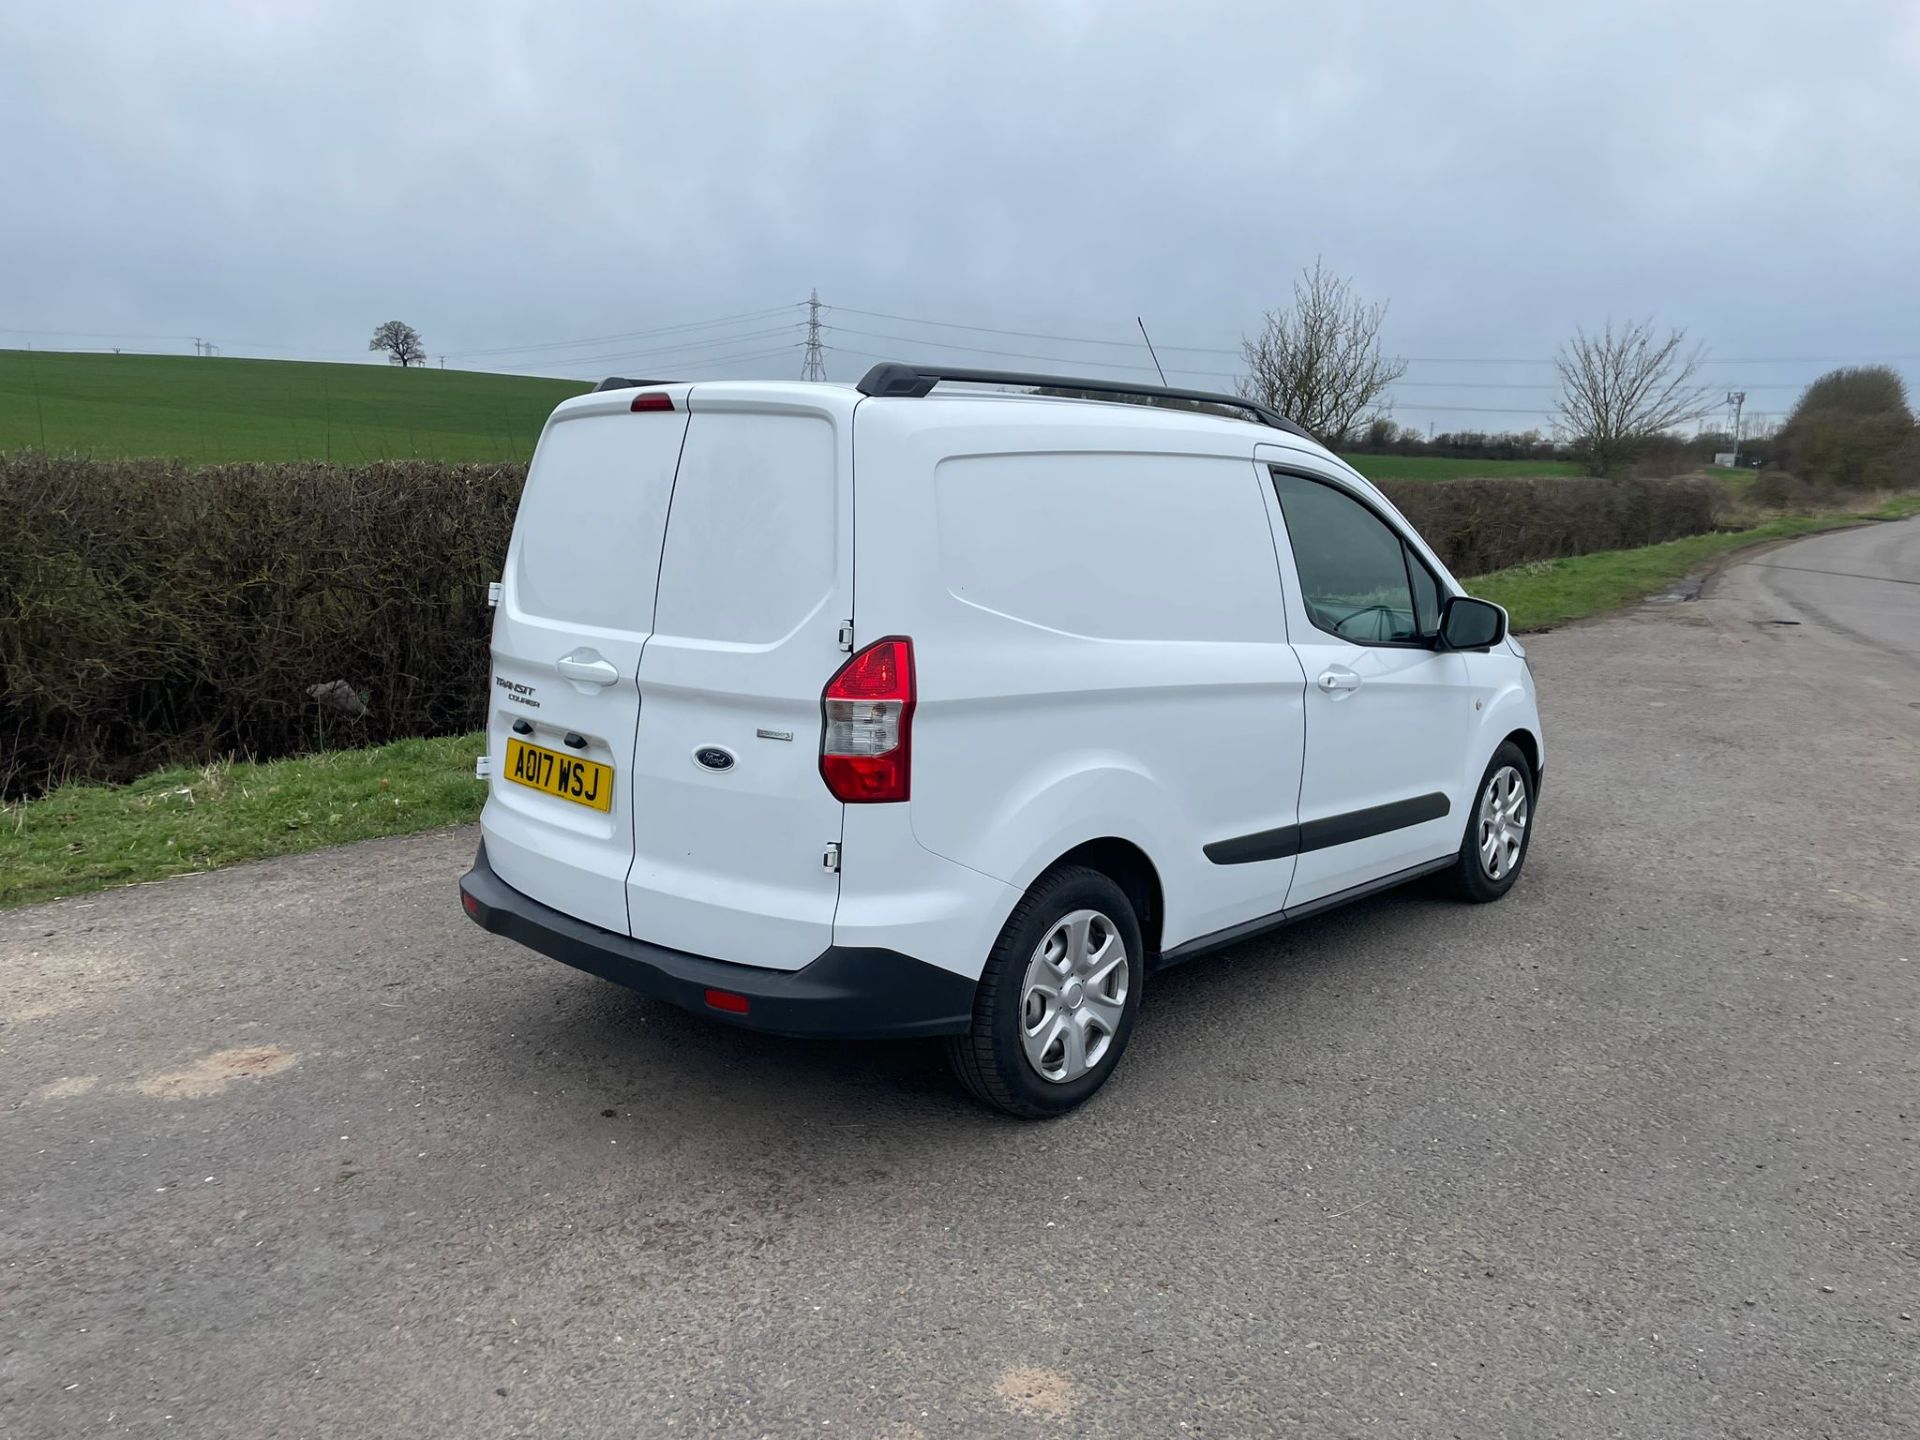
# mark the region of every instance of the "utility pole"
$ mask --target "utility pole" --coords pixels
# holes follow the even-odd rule
[[[1741,433],[1741,414],[1746,396],[1744,391],[1729,391],[1726,402],[1734,407],[1733,444],[1733,463],[1736,468],[1739,464],[1739,452]]]
[[[801,379],[808,381],[824,381],[826,377],[820,331],[820,305],[816,288],[810,295],[807,336]]]

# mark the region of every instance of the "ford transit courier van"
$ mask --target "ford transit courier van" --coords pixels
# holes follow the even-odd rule
[[[881,365],[858,384],[614,382],[556,408],[539,441],[512,535],[494,621],[481,851],[460,888],[474,920],[549,956],[724,1022],[805,1037],[945,1036],[960,1080],[985,1102],[1024,1117],[1065,1112],[1095,1092],[1119,1062],[1155,971],[1306,915],[1435,872],[1469,901],[1495,900],[1516,883],[1532,832],[1545,754],[1531,675],[1498,607],[1470,598],[1380,491],[1295,426],[1245,400],[1090,381]]]

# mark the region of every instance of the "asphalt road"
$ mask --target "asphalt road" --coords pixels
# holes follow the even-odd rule
[[[1907,1436],[1920,1428],[1920,521],[1811,539],[1732,570],[1698,602],[1651,607],[1534,642],[1553,755],[1530,869],[1507,902],[1479,909],[1403,892],[1161,977],[1119,1077],[1085,1112],[1040,1128],[999,1120],[958,1097],[933,1046],[797,1044],[723,1030],[488,938],[461,915],[452,883],[474,846],[470,830],[372,844],[0,915],[0,1433],[7,1435],[1375,1436]]]

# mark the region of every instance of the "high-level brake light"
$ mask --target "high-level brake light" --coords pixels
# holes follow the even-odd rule
[[[896,636],[876,641],[848,659],[823,691],[823,734],[819,770],[833,796],[847,803],[906,802],[910,795],[911,723],[916,698],[911,640]]]
[[[654,391],[637,394],[630,405],[631,412],[671,412],[674,408],[671,395],[665,392]]]

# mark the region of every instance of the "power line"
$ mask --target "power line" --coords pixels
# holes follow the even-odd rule
[[[965,354],[1047,362],[1056,365],[1127,371],[1144,375],[1157,373],[1148,365],[1032,351],[1016,351],[962,344],[944,339],[867,330],[843,325],[828,325],[837,334],[867,337]],[[1551,416],[1552,408],[1498,407],[1466,404],[1448,405],[1425,403],[1400,393],[1411,390],[1449,390],[1557,392],[1558,384],[1535,382],[1400,380],[1388,388],[1402,408],[1427,411]],[[1237,381],[1241,374],[1178,366],[1173,373],[1215,381]],[[962,326],[955,322],[918,321],[897,316],[907,324],[940,324],[982,332],[1040,336],[1042,332],[997,331],[989,327]],[[1553,361],[1530,362],[1476,358],[1443,362],[1439,357],[1424,357],[1423,363],[1549,364]],[[1748,383],[1750,390],[1794,391],[1803,387],[1793,381]],[[844,353],[894,359],[840,346]],[[855,312],[853,307],[824,307],[849,313],[880,314],[884,312]],[[1808,356],[1806,363],[1831,363]],[[1163,347],[1193,350],[1203,347]],[[1118,345],[1124,342],[1098,342]]]
[[[740,352],[651,357],[649,363],[666,370],[752,359],[791,355],[793,350],[800,348],[800,341],[784,345]],[[612,355],[499,366],[495,370],[514,373],[537,372],[544,366],[567,368],[601,367],[602,362],[617,362],[630,359],[644,359],[649,357]]]
[[[613,352],[602,352],[581,356],[544,356],[510,364],[496,365],[501,369],[525,369],[543,365],[569,366],[673,356],[685,351],[721,347],[745,341],[760,340],[796,333],[798,325],[776,327],[765,330],[727,335],[697,337],[670,344],[650,346]],[[796,346],[801,342],[796,338],[792,343]]]
[[[903,343],[1005,358],[1042,360],[1065,364],[1128,370],[1144,374],[1156,374],[1151,366],[1030,352],[1017,352],[958,345],[951,342],[859,330],[841,326],[828,326],[837,333],[901,341]],[[1502,390],[1525,388],[1556,391],[1559,387],[1551,385],[1505,385],[1495,382],[1397,382],[1398,385],[1428,388],[1480,388]],[[1218,380],[1239,380],[1238,372],[1220,372],[1176,365],[1172,373]]]
[[[1409,402],[1403,408],[1434,413],[1472,413],[1541,416],[1549,416],[1554,412],[1547,408],[1525,408],[1431,405]],[[873,360],[889,360],[895,357],[852,349],[844,346],[830,345],[823,348],[833,353]],[[1189,371],[1176,368],[1173,374],[1213,374],[1218,372]],[[980,353],[1007,354],[1015,352],[989,352]],[[1061,380],[1070,380],[1072,376],[1062,375]],[[1084,361],[1079,363],[1091,364],[1096,362]],[[1056,357],[1027,357],[1032,358],[1060,358]]]
[[[1074,343],[1114,346],[1136,349],[1142,348],[1139,342],[1129,339],[1119,340],[1061,335],[1053,333],[1000,329],[956,322],[910,317],[839,306],[822,307],[830,311],[913,324],[918,324],[1023,338],[1053,340]],[[1177,349],[1190,349],[1195,347],[1166,346],[1162,348]]]
[[[1102,368],[1126,370],[1154,374],[1152,367],[1085,358],[1010,351],[961,345],[945,341],[859,330],[848,327],[830,325],[822,328],[838,333],[899,341],[906,344],[922,345],[973,354],[994,355],[1012,358],[1048,360],[1067,364],[1090,365]]]
[[[1531,382],[1406,381],[1393,381],[1394,388],[1467,389],[1500,390],[1504,391],[1527,390],[1558,392],[1564,387],[1557,384]],[[1805,387],[1797,382],[1775,382],[1747,385],[1748,390],[1798,390]]]
[[[1141,343],[1130,339],[1113,339],[1007,329],[858,309],[844,306],[826,306],[829,311],[899,322],[1032,339],[1143,350]],[[1702,357],[1702,364],[1896,364],[1920,361],[1920,353],[1873,357],[1819,356]],[[1403,356],[1411,364],[1552,365],[1553,357]],[[1242,356],[1242,351],[1236,347],[1159,344],[1160,349],[1190,353]],[[874,334],[846,327],[850,333]]]
[[[697,321],[684,322],[647,329],[572,340],[540,342],[447,352],[450,357],[461,358],[570,348],[576,346],[608,343],[707,328],[786,312],[800,307],[806,302],[792,302],[759,310]]]

